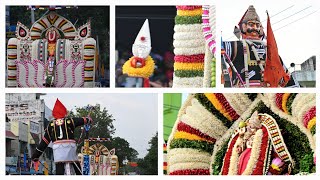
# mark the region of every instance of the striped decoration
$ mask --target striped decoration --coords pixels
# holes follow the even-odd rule
[[[10,87],[15,87],[17,86],[16,77],[16,70],[17,70],[15,62],[17,59],[17,49],[18,39],[16,38],[13,38],[9,39],[7,47],[7,74],[8,72],[7,79],[7,86]]]
[[[177,6],[177,14],[175,18],[174,39],[174,43],[173,41],[175,57],[174,68],[173,87],[202,87],[202,81],[197,80],[200,78],[203,78],[204,70],[204,64],[205,42],[204,38],[202,36],[202,31],[201,27],[202,19],[202,6]]]
[[[94,85],[94,79],[95,63],[96,59],[95,55],[96,51],[96,41],[92,38],[86,38],[82,43],[83,49],[82,54],[83,52],[83,60],[85,61],[84,74],[84,87],[93,87]]]
[[[163,174],[166,175],[167,173],[167,145],[165,142],[163,145]]]
[[[271,137],[271,141],[273,145],[274,149],[280,158],[285,162],[293,163],[293,161],[287,148],[282,137],[281,132],[275,120],[270,116],[266,114],[259,114],[263,125],[267,128],[269,136],[270,139]]]

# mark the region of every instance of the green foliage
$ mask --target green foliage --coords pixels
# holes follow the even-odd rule
[[[315,171],[315,166],[310,166],[310,164],[313,164],[313,154],[306,154],[300,161],[300,172],[315,172],[314,169]]]
[[[219,175],[220,172],[222,167],[224,158],[228,148],[228,144],[229,140],[227,140],[222,146],[220,150],[217,153],[214,160],[214,163],[212,163],[213,175]]]
[[[141,174],[150,175],[157,175],[158,173],[158,133],[156,133],[156,135],[152,137],[150,141],[149,142],[150,147],[147,154],[144,158],[139,160],[138,163],[139,166],[141,171]]]
[[[230,121],[217,110],[207,98],[203,93],[197,93],[199,94],[195,94],[195,98],[210,112],[220,120],[225,126],[229,128],[233,123],[233,121]]]
[[[114,137],[116,138],[112,138],[111,143],[111,148],[115,148],[116,150],[116,154],[118,157],[119,165],[122,166],[123,166],[123,162],[127,157],[127,159],[129,162],[133,161],[137,158],[138,152],[130,146],[130,145],[125,139],[118,137]]]
[[[257,107],[253,109],[252,113],[257,110],[260,113],[265,113],[271,115],[276,121],[277,122],[280,129],[285,143],[291,155],[291,156],[296,163],[295,162],[295,167],[292,172],[293,174],[297,174],[303,170],[310,170],[307,172],[311,172],[315,165],[307,158],[305,158],[314,155],[310,146],[309,141],[307,137],[298,127],[287,120],[281,118],[276,114],[272,111],[261,101],[257,106]]]
[[[294,93],[290,94],[290,95],[288,99],[286,105],[287,111],[288,109],[289,114],[292,114],[292,108],[291,104],[292,104],[297,94],[298,93]]]
[[[211,154],[213,150],[214,144],[215,143],[211,143],[203,141],[195,140],[177,139],[173,139],[170,144],[170,148],[172,149],[177,148],[191,148],[201,150],[207,152]]]
[[[311,134],[314,135],[316,134],[316,125],[314,126],[310,129]]]
[[[175,72],[175,76],[180,77],[194,77],[203,76],[204,72],[205,71],[197,70],[176,70]]]
[[[202,22],[202,16],[200,15],[196,15],[198,16],[176,16],[175,19],[175,24],[201,24]]]

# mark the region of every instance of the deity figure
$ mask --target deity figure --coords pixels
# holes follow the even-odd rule
[[[222,175],[244,175],[281,174],[290,174],[291,168],[295,165],[288,150],[287,149],[282,137],[281,132],[275,120],[270,116],[266,114],[259,114],[256,110],[251,117],[244,122],[240,123],[238,128],[233,135],[229,143],[228,149],[224,159],[225,162],[231,162],[229,163],[224,163],[222,170]]]

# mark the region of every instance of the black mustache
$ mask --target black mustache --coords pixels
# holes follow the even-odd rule
[[[248,27],[247,32],[250,33],[255,32],[259,34],[260,34],[260,31],[255,29],[249,28]]]

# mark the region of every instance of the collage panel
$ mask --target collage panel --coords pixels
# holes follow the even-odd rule
[[[6,87],[24,87],[43,88],[41,87],[78,88],[105,87],[110,87],[109,66],[109,38],[109,6],[6,6]]]
[[[220,23],[221,31],[221,50],[222,86],[235,88],[252,87],[258,88],[263,87],[278,87],[295,88],[316,87],[316,55],[320,54],[316,48],[316,44],[312,39],[317,32],[316,28],[305,28],[317,19],[316,13],[320,7],[311,1],[307,1],[303,4],[295,4],[292,2],[282,1],[275,6],[273,3],[266,4],[262,3],[256,3],[234,2],[232,7],[228,2],[220,2],[219,9],[225,9],[225,11],[220,11],[219,18],[224,21]],[[235,12],[231,14],[227,12]]]
[[[151,94],[109,93],[92,94],[66,93],[6,93],[5,98],[5,115],[6,119],[5,132],[5,169],[6,175],[158,175],[158,109],[157,102],[159,96],[155,93]]]
[[[164,164],[164,175],[308,175],[316,173],[316,93],[196,93],[192,94],[182,93],[165,93],[163,100],[163,110]]]
[[[216,14],[215,6],[203,6],[199,5],[193,6],[178,5],[176,6],[116,6],[116,76],[115,74],[116,87],[162,87],[185,88],[215,87],[215,57],[214,57],[216,46],[216,22],[215,18]]]

